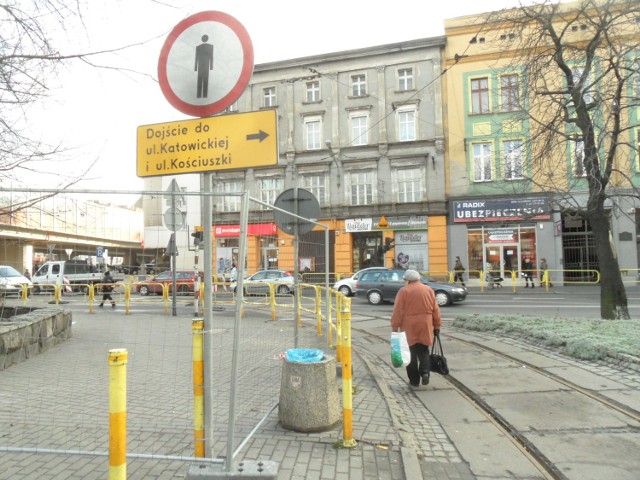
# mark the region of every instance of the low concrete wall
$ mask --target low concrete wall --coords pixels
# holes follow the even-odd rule
[[[0,319],[0,370],[5,369],[44,351],[72,336],[72,313],[59,307],[30,309],[18,306],[15,316]]]

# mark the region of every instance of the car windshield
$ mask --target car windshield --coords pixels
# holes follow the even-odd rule
[[[6,266],[8,267],[0,267],[0,277],[19,277],[22,275],[17,270],[12,267]]]

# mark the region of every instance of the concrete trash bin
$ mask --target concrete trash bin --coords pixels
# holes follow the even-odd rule
[[[324,355],[320,361],[291,361],[285,356],[281,380],[279,403],[279,418],[283,427],[287,429],[302,432],[319,432],[332,429],[340,422],[339,401],[335,358]]]

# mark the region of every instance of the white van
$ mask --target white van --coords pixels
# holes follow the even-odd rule
[[[11,266],[0,265],[0,296],[11,295],[21,295],[23,285],[27,285],[27,294],[30,294],[32,286],[32,282]]]
[[[48,261],[39,267],[32,277],[32,281],[35,291],[46,290],[52,290],[55,285],[62,285],[66,283],[70,284],[74,290],[88,290],[87,285],[101,282],[102,275],[94,266],[86,262],[60,261]],[[74,288],[73,285],[79,285]]]

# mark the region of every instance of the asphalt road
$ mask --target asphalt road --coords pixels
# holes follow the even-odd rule
[[[483,293],[471,292],[465,301],[442,309],[443,316],[452,317],[463,314],[477,314],[482,313],[509,314],[518,313],[537,316],[599,318],[600,306],[600,297],[596,290],[592,289],[583,293],[571,291],[546,292],[537,289],[525,293],[520,290],[515,293],[502,289],[501,293],[487,292]],[[390,318],[393,308],[393,304],[371,305],[365,299],[354,297],[352,301],[352,311],[363,315],[386,316]],[[632,318],[640,318],[640,297],[634,290],[628,293],[628,304]]]

